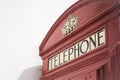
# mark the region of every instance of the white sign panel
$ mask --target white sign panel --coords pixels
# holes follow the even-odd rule
[[[60,65],[65,63],[73,59],[86,53],[99,47],[100,46],[104,45],[105,43],[105,29],[102,29],[93,34],[81,41],[72,46],[67,49],[65,49],[65,50],[50,58],[49,57],[48,64],[49,62],[48,70],[51,70],[55,68],[56,67],[60,66]]]

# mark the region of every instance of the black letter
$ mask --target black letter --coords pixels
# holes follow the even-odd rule
[[[91,49],[92,43],[93,45],[96,49],[96,34],[92,35],[89,39],[90,45],[90,51]],[[92,37],[93,35],[94,37],[95,38]]]
[[[70,55],[74,54],[73,53],[73,48],[72,47],[68,49],[69,57],[69,61],[70,59]]]
[[[57,64],[58,58],[57,60],[58,55],[57,55],[55,56],[54,57],[54,66],[57,67],[59,65]]]
[[[83,40],[80,46],[80,50],[82,54],[83,53],[87,52],[87,51],[89,47],[89,42],[87,40]],[[87,45],[88,46],[83,48],[85,48],[87,49],[83,51],[82,48],[84,47],[82,47],[83,43],[86,43]]]
[[[100,34],[103,32],[103,29],[101,30],[97,33],[98,41],[98,46],[102,45],[103,44],[105,43],[103,42],[101,42],[100,39],[104,36]]]
[[[53,69],[52,68],[52,58],[50,58],[49,61],[49,70]]]
[[[79,43],[77,43],[76,45],[75,43],[74,50],[75,54],[74,52],[75,56],[76,57],[80,55],[79,48]],[[77,52],[78,52],[78,53],[77,54]]]
[[[63,53],[63,63],[68,61],[65,60],[65,57],[68,55],[64,53],[66,53],[66,49]]]

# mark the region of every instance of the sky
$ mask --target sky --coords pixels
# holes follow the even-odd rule
[[[60,16],[64,11],[77,1],[78,0],[0,0],[0,80],[17,80],[17,79],[24,70],[33,66],[35,66],[42,65],[42,61],[39,55],[39,46],[48,31],[54,23]]]

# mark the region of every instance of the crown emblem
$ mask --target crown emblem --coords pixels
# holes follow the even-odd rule
[[[71,32],[72,31],[77,27],[78,19],[78,17],[76,16],[72,16],[70,15],[67,19],[67,20],[62,29],[62,33],[64,36]]]

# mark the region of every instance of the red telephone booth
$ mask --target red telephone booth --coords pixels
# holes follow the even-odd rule
[[[43,61],[42,74],[40,80],[120,80],[120,26],[119,22],[120,22],[119,18],[120,12],[120,7],[119,0],[80,0],[73,5],[64,12],[54,24],[49,31],[40,46],[39,51]]]

